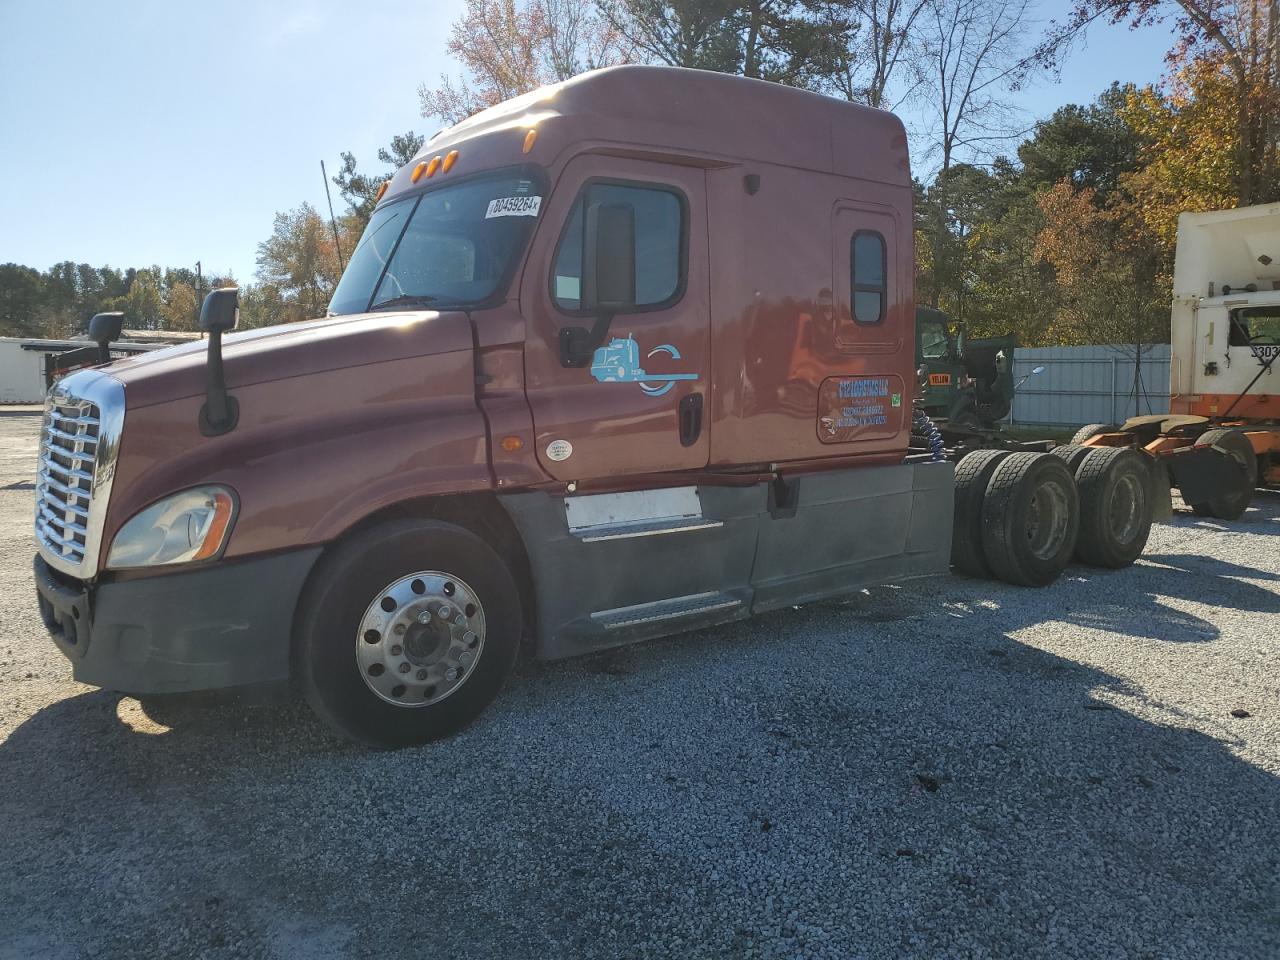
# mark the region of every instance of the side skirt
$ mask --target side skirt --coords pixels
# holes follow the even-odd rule
[[[865,586],[945,573],[949,571],[953,475],[950,463],[921,463],[814,473],[745,487],[697,486],[569,496],[537,492],[500,497],[522,536],[531,561],[535,592],[538,656],[553,659],[746,618],[753,613],[844,595]]]

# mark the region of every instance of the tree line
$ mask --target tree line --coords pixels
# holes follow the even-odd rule
[[[1015,332],[1026,345],[1166,340],[1177,214],[1280,200],[1280,69],[1275,5],[1254,0],[1076,0],[1062,22],[1038,24],[1028,0],[469,0],[447,43],[464,72],[421,85],[418,94],[424,119],[451,124],[503,100],[594,68],[625,63],[658,63],[720,71],[799,87],[919,118],[910,132],[916,183],[917,301],[941,307],[979,334]],[[333,225],[308,203],[276,215],[270,236],[258,245],[256,282],[242,285],[242,323],[249,327],[322,316],[340,273],[341,251],[350,254],[372,210],[379,186],[419,151],[425,137],[411,131],[393,137],[372,170],[347,151],[332,179],[346,207]],[[189,329],[194,323],[199,290],[185,268],[115,270],[65,262],[43,272],[11,264],[0,266],[0,333],[60,334],[81,327],[95,309],[125,309],[129,327]],[[1012,106],[1017,90],[1048,80],[1090,31],[1135,28],[1170,22],[1176,35],[1162,80],[1142,87],[1114,85],[1090,104],[1067,105],[1033,125]]]

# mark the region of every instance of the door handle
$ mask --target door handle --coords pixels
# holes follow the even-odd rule
[[[703,404],[703,394],[695,392],[685,396],[681,400],[678,407],[680,439],[682,446],[688,447],[696,444],[701,432]]]

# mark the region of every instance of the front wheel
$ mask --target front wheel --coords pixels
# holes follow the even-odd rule
[[[308,702],[322,719],[343,736],[377,748],[418,744],[450,735],[469,723],[494,699],[512,669],[518,651],[522,621],[519,594],[512,577],[496,553],[480,537],[456,525],[434,520],[398,520],[377,525],[330,549],[304,590],[295,641],[296,669]]]

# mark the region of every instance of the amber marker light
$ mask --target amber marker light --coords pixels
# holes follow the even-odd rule
[[[418,182],[426,170],[428,165],[425,161],[417,164],[412,173],[411,180],[414,183]]]
[[[524,138],[522,152],[527,155],[532,149],[537,139],[537,129],[529,129]]]
[[[191,559],[195,561],[205,560],[215,555],[221,547],[234,512],[234,503],[230,495],[224,492],[217,492],[212,495],[214,514],[201,547]]]
[[[389,180],[383,182],[379,188],[375,196],[375,203],[381,200],[381,199],[386,192],[390,182]]]
[[[426,176],[429,178],[433,177],[439,168],[442,161],[441,157],[437,155],[428,162],[426,169]]]
[[[509,452],[516,452],[522,449],[524,445],[523,440],[517,436],[506,436],[501,441],[500,445],[503,450]]]
[[[448,173],[456,163],[458,158],[458,150],[451,150],[444,158],[441,172]]]

